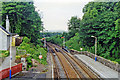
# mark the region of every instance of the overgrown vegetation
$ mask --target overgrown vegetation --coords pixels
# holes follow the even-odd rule
[[[68,22],[68,29],[69,29],[68,33],[67,33],[60,36],[65,36],[66,40],[66,46],[70,49],[80,50],[80,48],[83,48],[83,50],[92,52],[93,54],[95,51],[94,52],[95,46],[94,47],[95,42],[95,38],[91,37],[92,36],[98,37],[97,38],[97,55],[101,56],[105,58],[114,61],[118,61],[116,62],[120,63],[120,43],[119,45],[120,39],[120,6],[120,2],[90,2],[83,8],[83,12],[84,14],[82,19],[81,19],[75,16],[71,17],[71,18]],[[53,42],[60,45],[62,42],[59,34],[59,36],[52,37],[49,41]]]
[[[31,59],[35,59],[42,64],[46,65],[47,63],[46,59],[47,57],[46,52],[47,54],[47,50],[41,46],[43,46],[43,45],[40,40],[43,37],[41,36],[40,35],[40,31],[43,31],[44,27],[43,29],[43,21],[42,23],[40,15],[36,10],[35,12],[35,7],[33,2],[32,1],[30,2],[21,2],[15,1],[17,2],[2,2],[2,26],[5,27],[6,23],[6,15],[8,15],[10,23],[10,32],[12,33],[16,33],[20,35],[20,36],[24,36],[23,41],[20,46],[19,48],[18,46],[18,50],[24,50],[25,51],[26,49],[26,55],[25,53],[21,54],[17,50],[17,54],[16,59],[20,59],[22,57],[26,57],[27,63],[28,63],[27,68],[28,70],[31,66],[32,68],[32,63]],[[40,54],[41,53],[43,57],[40,62],[39,56]],[[2,55],[1,53],[0,55],[4,56],[2,51]],[[5,55],[9,56],[6,53],[5,51]],[[29,55],[29,56],[27,55],[28,53]]]
[[[32,67],[32,63],[31,59],[35,59],[36,60],[42,64],[46,65],[47,63],[46,59],[47,61],[46,57],[47,59],[47,50],[41,47],[43,46],[42,42],[41,44],[34,45],[36,44],[31,43],[29,38],[25,37],[24,36],[23,41],[20,45],[21,46],[17,48],[20,50],[26,50],[26,54],[22,54],[22,56],[25,55],[25,57],[28,53],[29,55],[29,57],[28,55],[26,59],[28,64],[27,66],[28,68]],[[43,57],[41,60],[41,62],[39,58],[40,52]],[[20,55],[19,52],[18,50],[18,55]]]

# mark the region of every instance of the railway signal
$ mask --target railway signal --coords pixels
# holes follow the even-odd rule
[[[61,37],[63,40],[63,47],[65,47],[65,37]]]
[[[46,39],[45,38],[41,38],[44,40],[44,47],[46,47]]]
[[[44,40],[46,38],[41,38]]]

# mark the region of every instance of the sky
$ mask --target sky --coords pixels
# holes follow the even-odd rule
[[[49,31],[68,31],[68,25],[67,27],[68,19],[69,21],[72,16],[76,16],[80,18],[82,18],[83,14],[82,12],[83,8],[88,2],[93,1],[91,0],[83,0],[85,1],[77,0],[34,0],[34,4],[36,7],[36,11],[37,11],[42,14],[43,19],[42,17],[42,19],[44,26],[45,29]]]

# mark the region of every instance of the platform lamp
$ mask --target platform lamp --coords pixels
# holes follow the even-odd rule
[[[11,68],[12,56],[12,52],[11,54],[12,50],[11,48],[12,44],[12,34],[10,33],[10,65],[9,76],[10,80],[11,78]],[[10,25],[8,17],[8,15],[6,15],[6,29],[9,33],[10,31],[9,30]]]
[[[12,39],[13,35],[12,37],[12,32],[10,35],[10,69],[9,73],[10,71],[9,76],[10,80],[12,75],[11,72],[12,74],[11,70],[12,72],[11,68],[12,64],[11,65],[12,61],[12,41],[13,43]],[[14,38],[20,37],[19,36],[19,35],[15,35]]]
[[[93,36],[91,36],[91,37],[95,38],[95,61],[97,61],[97,55],[96,57],[97,49],[97,37]]]

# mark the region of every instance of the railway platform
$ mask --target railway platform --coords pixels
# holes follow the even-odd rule
[[[100,63],[85,55],[77,54],[73,55],[83,62],[95,72],[99,75],[100,75],[101,78],[108,78],[112,80],[113,79],[117,79],[120,80],[118,79],[119,75],[118,77],[118,72],[106,66],[101,63]]]

